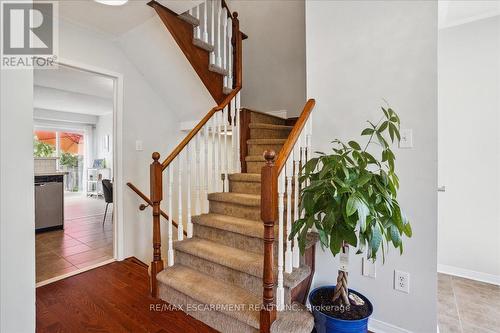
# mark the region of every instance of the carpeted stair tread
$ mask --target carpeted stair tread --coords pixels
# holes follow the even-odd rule
[[[181,14],[178,17],[188,23],[193,25],[194,26],[199,26],[200,22],[200,20],[190,14],[188,13],[190,12],[185,12]]]
[[[259,238],[263,238],[264,227],[263,223],[255,223],[255,221],[231,216],[211,213],[207,214],[204,214],[197,216],[192,217],[193,223],[201,225],[219,229],[230,232],[236,233],[247,236]]]
[[[217,264],[258,277],[262,277],[263,269],[263,255],[238,249],[207,240],[198,238],[192,238],[187,240],[174,242],[175,249]]]
[[[274,138],[270,139],[249,139],[247,140],[247,144],[254,145],[263,145],[267,144],[274,145],[283,145],[286,141],[286,139],[277,139]]]
[[[157,280],[201,303],[209,305],[216,304],[229,305],[228,307],[221,306],[218,310],[229,316],[245,323],[257,329],[259,328],[259,311],[252,311],[247,307],[238,311],[233,311],[236,309],[229,307],[232,305],[248,304],[257,305],[262,301],[252,294],[237,286],[222,282],[188,267],[178,264],[165,269],[157,275]]]
[[[212,193],[208,194],[208,201],[214,201],[223,202],[247,206],[257,207],[260,206],[260,195],[252,194],[239,193],[229,192],[219,192],[217,193]]]
[[[311,271],[310,267],[306,265],[302,265],[297,268],[293,268],[293,269],[291,273],[284,273],[284,286],[290,288],[294,288],[310,275]],[[275,265],[277,264],[276,262]]]
[[[309,312],[305,306],[299,303],[294,302],[289,309],[277,313],[277,318],[271,326],[270,333],[288,333],[292,332],[297,333],[309,333],[313,331],[314,325],[314,319],[313,315]]]
[[[261,181],[261,174],[249,173],[237,173],[233,174],[229,174],[229,179],[230,181],[249,182],[253,182],[260,183]]]
[[[292,130],[293,128],[293,126],[281,125],[270,124],[264,123],[250,123],[249,126],[250,129],[265,129],[284,130]]]

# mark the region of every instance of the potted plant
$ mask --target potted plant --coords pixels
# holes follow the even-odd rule
[[[400,118],[391,108],[382,108],[384,115],[377,124],[368,121],[369,126],[361,132],[361,136],[368,136],[367,143],[362,147],[357,141],[350,141],[346,144],[339,140],[333,141],[334,146],[331,154],[317,152],[318,156],[310,159],[303,167],[303,174],[300,180],[301,188],[301,211],[303,217],[294,223],[290,239],[297,234],[301,251],[304,251],[307,233],[314,228],[318,231],[321,246],[329,249],[334,256],[340,253],[340,264],[336,285],[320,287],[312,291],[309,297],[315,319],[317,333],[330,332],[367,332],[368,319],[374,308],[365,296],[348,288],[348,253],[350,247],[357,248],[357,254],[366,253],[368,259],[375,261],[379,251],[385,261],[385,249],[391,244],[403,252],[403,236],[411,237],[412,230],[409,222],[401,210],[397,197],[399,182],[394,165],[395,157],[390,145],[400,141]]]

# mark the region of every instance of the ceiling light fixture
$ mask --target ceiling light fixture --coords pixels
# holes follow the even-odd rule
[[[127,0],[94,0],[95,2],[107,5],[114,6],[119,6],[123,5],[129,1]]]

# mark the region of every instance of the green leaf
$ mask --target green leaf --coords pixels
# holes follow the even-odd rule
[[[322,246],[328,247],[329,245],[328,239],[328,235],[326,234],[324,230],[320,229],[319,228],[318,232],[320,240]]]
[[[342,228],[340,233],[344,241],[353,246],[353,247],[357,247],[358,241],[355,231],[351,229],[346,229]]]
[[[372,255],[376,255],[376,253],[378,250],[382,241],[382,233],[380,227],[378,223],[375,223],[374,227],[372,229],[372,234],[370,242],[370,246],[372,253]]]
[[[355,193],[349,197],[349,198],[346,205],[346,215],[349,216],[353,215],[357,210],[359,204],[359,200],[360,200],[357,194]]]
[[[405,235],[406,235],[406,236],[411,238],[412,236],[412,229],[410,223],[406,223],[404,226],[403,230]]]
[[[348,143],[350,147],[356,150],[361,150],[361,148],[359,144],[357,142],[353,141],[349,141],[349,143]]]
[[[335,256],[340,252],[342,244],[342,239],[339,235],[337,230],[333,228],[330,237],[330,250],[333,255],[334,256]]]
[[[389,123],[388,121],[384,121],[380,126],[377,132],[380,133],[382,133],[387,127]]]
[[[364,173],[358,180],[358,186],[361,187],[370,181],[372,176],[371,173]]]
[[[371,135],[375,132],[374,131],[372,128],[365,128],[361,133],[362,136]]]
[[[395,225],[391,225],[390,230],[390,234],[393,245],[397,248],[401,242],[400,233],[398,229]]]

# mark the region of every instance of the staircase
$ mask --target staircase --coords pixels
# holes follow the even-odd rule
[[[300,255],[297,239],[289,239],[292,223],[299,218],[299,178],[302,166],[311,155],[311,114],[314,104],[313,100],[308,101],[299,119],[289,120],[240,107],[242,41],[245,36],[239,30],[238,15],[230,12],[224,2],[216,0],[206,2],[179,16],[156,2],[149,3],[157,12],[218,104],[198,124],[161,164],[159,153],[153,153],[153,162],[150,166],[151,189],[149,198],[132,184],[127,184],[147,203],[140,206],[141,211],[151,205],[153,212],[153,260],[151,264],[151,294],[179,307],[193,317],[222,332],[312,332],[314,319],[304,306],[314,272],[315,236],[310,235],[304,255]],[[167,221],[166,268],[162,257],[161,216]]]

